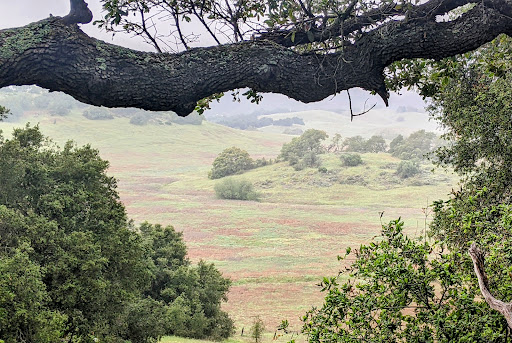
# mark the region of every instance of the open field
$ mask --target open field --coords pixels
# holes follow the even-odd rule
[[[100,150],[101,156],[111,162],[110,173],[118,178],[120,195],[130,217],[137,222],[147,221],[172,225],[179,231],[183,231],[191,259],[195,261],[202,259],[214,262],[222,272],[234,281],[225,308],[235,320],[238,330],[233,342],[238,341],[242,327],[247,332],[255,316],[262,317],[269,333],[285,318],[289,320],[293,330],[300,330],[300,316],[312,306],[321,304],[322,295],[316,285],[322,276],[337,274],[340,266],[336,256],[343,253],[347,247],[369,242],[379,231],[381,223],[402,216],[411,235],[420,235],[428,218],[422,209],[434,200],[445,197],[456,182],[455,177],[439,172],[432,176],[425,165],[425,182],[418,179],[402,182],[393,175],[399,160],[387,154],[363,154],[364,165],[351,168],[343,167],[335,155],[322,158],[328,173],[319,173],[315,168],[296,172],[284,162],[253,170],[241,176],[253,182],[261,196],[261,202],[220,200],[216,198],[213,189],[216,181],[206,178],[212,162],[224,148],[235,146],[247,150],[253,158],[276,158],[283,144],[293,137],[271,132],[241,131],[205,122],[199,126],[189,125],[133,126],[125,118],[103,121],[89,121],[77,113],[64,117],[53,117],[26,113],[24,120],[39,124],[43,132],[51,137],[60,145],[69,138],[81,145],[89,143]],[[0,128],[7,134],[14,127],[22,124],[0,123]],[[163,342],[183,342],[167,337]]]

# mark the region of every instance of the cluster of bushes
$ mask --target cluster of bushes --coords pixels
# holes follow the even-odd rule
[[[45,138],[37,127],[27,127],[23,129],[15,129],[11,140],[0,137],[0,245],[0,338],[7,343],[22,342],[52,343],[61,341],[86,342],[93,341],[135,343],[156,342],[162,335],[178,335],[196,338],[224,339],[233,332],[233,322],[221,308],[221,302],[225,300],[230,284],[211,263],[200,262],[196,267],[190,264],[182,235],[173,228],[145,223],[136,227],[129,221],[116,190],[116,180],[106,175],[108,163],[100,158],[97,151],[88,146],[77,147],[69,141],[61,151]]]
[[[389,151],[392,155],[403,160],[409,160],[416,159],[420,160],[423,159],[437,147],[437,137],[434,133],[421,130],[413,133],[406,138],[400,135],[393,139],[390,144]]]
[[[319,159],[318,155],[325,153],[325,149],[322,145],[321,142],[325,140],[328,136],[324,131],[313,129],[307,129],[301,136],[293,138],[291,142],[283,145],[278,159],[289,162],[290,165],[294,167],[295,170],[301,170],[308,167],[319,167]]]
[[[272,161],[264,158],[256,160],[252,159],[247,151],[241,149],[236,147],[232,147],[224,150],[217,156],[212,165],[212,168],[207,176],[211,179],[217,179],[231,175],[240,174],[248,170],[264,166],[272,163]]]
[[[349,137],[344,140],[343,145],[345,151],[354,152],[366,153],[368,152],[372,153],[385,152],[387,148],[387,144],[382,136],[375,135],[367,140],[361,136]]]

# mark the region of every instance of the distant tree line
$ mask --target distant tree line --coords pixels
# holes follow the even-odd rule
[[[261,113],[255,112],[251,114],[243,114],[228,116],[208,116],[209,120],[215,123],[226,126],[243,130],[258,128],[274,125],[275,126],[282,126],[289,127],[295,124],[298,125],[305,125],[303,119],[295,116],[294,117],[279,119],[273,120],[275,119],[265,116],[261,116]]]
[[[116,180],[106,175],[108,162],[100,158],[98,152],[89,146],[77,147],[71,142],[66,143],[63,149],[58,149],[35,127],[14,130],[12,138],[7,139],[0,135],[0,221],[0,338],[7,343],[24,342],[52,343],[57,342],[88,342],[137,343],[156,342],[162,335],[176,335],[197,338],[223,339],[233,334],[233,322],[221,308],[221,302],[225,300],[230,284],[211,263],[201,262],[195,267],[190,263],[182,235],[171,226],[166,227],[144,223],[138,226],[129,221],[116,189]]]
[[[130,123],[136,125],[170,125],[174,124],[183,125],[200,125],[205,117],[194,112],[186,117],[181,117],[173,112],[152,112],[129,108],[122,108],[114,109],[85,105],[77,101],[70,96],[62,93],[56,92],[51,93],[41,88],[33,86],[25,86],[14,89],[8,88],[0,89],[0,98],[3,105],[10,110],[9,115],[4,119],[9,122],[14,122],[18,121],[25,111],[44,111],[54,116],[67,116],[74,110],[81,113],[86,119],[93,120],[110,120],[116,117],[125,117],[130,118]]]

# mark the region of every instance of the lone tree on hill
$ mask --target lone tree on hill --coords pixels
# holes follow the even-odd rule
[[[208,0],[197,2],[191,0],[161,1],[135,0],[131,1],[101,0],[107,15],[95,23],[109,30],[127,31],[145,37],[158,53],[139,52],[99,41],[86,35],[76,24],[87,24],[93,20],[85,0],[71,0],[71,13],[64,17],[51,17],[22,27],[0,31],[0,86],[35,84],[53,91],[62,91],[85,103],[109,107],[136,107],[148,110],[172,110],[183,116],[193,111],[201,99],[218,98],[222,92],[248,87],[247,97],[259,102],[259,92],[280,93],[303,102],[314,102],[356,86],[379,94],[387,105],[389,84],[384,76],[386,67],[404,59],[424,58],[437,60],[474,50],[503,33],[512,34],[512,0],[430,0],[423,2],[408,0],[340,0],[328,1],[306,0],[260,0],[226,1]],[[182,27],[188,23],[201,25],[217,46],[191,48],[195,36],[187,36]],[[169,31],[177,33],[171,39],[177,43],[173,53],[153,22],[158,18],[169,19],[164,22],[172,26]],[[463,13],[457,17],[449,13]]]

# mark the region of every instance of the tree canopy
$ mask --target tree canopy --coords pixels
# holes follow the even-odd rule
[[[186,255],[187,251],[181,234],[171,226],[165,227],[143,223],[137,228],[129,221],[116,189],[116,180],[106,175],[108,162],[100,158],[98,152],[89,146],[77,147],[69,141],[61,150],[43,136],[37,126],[14,130],[12,139],[7,139],[0,133],[0,176],[2,183],[0,190],[0,338],[6,342],[57,342],[63,339],[70,342],[92,342],[94,337],[106,342],[154,342],[165,334],[170,334],[198,338],[226,339],[233,331],[233,322],[221,308],[221,302],[225,300],[230,284],[212,264],[201,262],[196,266],[192,266]]]
[[[359,87],[380,95],[387,104],[389,87],[403,85],[402,81],[386,80],[385,74],[392,78],[404,68],[393,67],[393,63],[405,59],[424,58],[437,60],[473,50],[503,33],[510,35],[512,31],[512,4],[510,0],[431,0],[423,2],[409,1],[340,0],[326,1],[305,0],[231,1],[152,1],[142,0],[120,1],[102,0],[106,14],[95,23],[107,29],[126,31],[144,36],[159,53],[140,52],[105,43],[87,36],[74,24],[92,22],[92,16],[84,0],[71,0],[71,13],[63,18],[53,17],[18,28],[0,30],[0,86],[36,84],[53,91],[62,91],[85,103],[110,107],[135,107],[151,110],[172,110],[183,116],[193,111],[199,101],[208,97],[218,98],[222,92],[243,88],[250,88],[244,95],[259,102],[259,92],[279,93],[304,102],[313,102],[354,87]],[[202,25],[216,46],[192,48],[195,37],[186,35],[183,27],[188,22]],[[170,26],[164,31],[172,33],[167,41],[159,33],[157,19],[163,17]],[[176,44],[173,54],[168,47]]]

